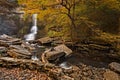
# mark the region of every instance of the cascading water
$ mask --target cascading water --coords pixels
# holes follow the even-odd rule
[[[24,36],[25,39],[28,44],[29,42],[27,41],[30,41],[35,40],[37,33],[38,28],[37,27],[37,14],[33,14],[32,19],[33,26],[31,27],[30,32],[30,33]],[[33,60],[39,60],[36,55],[36,52],[33,52],[33,54],[31,58]]]
[[[30,30],[30,33],[24,36],[25,40],[28,41],[35,40],[35,39],[37,32],[38,28],[37,30],[37,14],[33,14],[32,19],[33,19],[32,22],[33,20],[33,25]]]

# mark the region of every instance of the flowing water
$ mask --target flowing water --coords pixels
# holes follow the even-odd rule
[[[30,30],[30,33],[24,36],[25,40],[28,41],[35,40],[37,33],[38,30],[37,25],[37,14],[33,14],[32,19],[33,19],[32,22],[33,20],[33,25]]]
[[[38,30],[37,25],[37,14],[33,14],[32,19],[33,26],[31,27],[30,32],[30,33],[24,36],[26,42],[29,44],[28,40],[29,41],[35,40],[37,33]],[[31,58],[33,60],[39,60],[37,57],[35,52],[33,52],[33,54]]]

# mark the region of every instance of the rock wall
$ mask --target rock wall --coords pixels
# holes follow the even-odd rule
[[[15,35],[17,32],[19,28],[19,17],[15,15],[11,14],[12,15],[0,15],[0,35],[4,34],[11,35]]]

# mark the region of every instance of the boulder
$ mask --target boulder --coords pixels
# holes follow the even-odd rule
[[[119,73],[120,73],[120,64],[116,62],[113,62],[109,64],[110,69]]]
[[[16,58],[30,58],[30,57],[32,54],[26,49],[19,45],[12,45],[8,48],[10,49],[6,52],[10,55],[9,56]]]
[[[43,37],[45,38],[41,38],[36,41],[40,42],[41,44],[45,44],[50,43],[54,40],[52,38],[48,37]]]
[[[66,54],[63,52],[53,51],[49,51],[51,52],[46,53],[46,58],[49,60],[54,60],[58,59]]]
[[[59,45],[55,47],[54,48],[55,51],[62,52],[66,53],[66,56],[72,53],[72,50],[65,45],[64,44],[60,44],[62,45]]]
[[[112,71],[106,71],[103,76],[104,76],[104,79],[107,80],[120,80],[120,76],[116,73]]]
[[[70,55],[72,52],[72,50],[65,45],[64,44],[60,44],[62,45],[59,45],[53,48],[51,48],[47,50],[43,53],[42,52],[42,56],[40,57],[42,57],[42,61],[45,63],[49,62],[49,60],[53,60],[52,61],[54,60],[55,61],[60,59],[61,57]]]

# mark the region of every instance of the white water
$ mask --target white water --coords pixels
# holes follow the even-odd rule
[[[38,60],[37,55],[36,57],[35,55],[30,58],[33,60],[38,61],[39,59]]]
[[[29,42],[27,42],[28,41],[35,40],[37,33],[38,30],[37,25],[37,14],[33,14],[32,19],[33,26],[31,27],[30,32],[30,33],[24,36],[25,40],[27,41],[25,42],[29,44]],[[36,55],[36,53],[33,53],[33,55],[31,57],[32,60],[39,60]],[[34,45],[34,44],[33,43],[33,45]],[[31,44],[31,46],[32,46],[32,45]]]
[[[59,65],[61,68],[67,69],[71,69],[73,67],[66,62],[64,62]]]
[[[38,28],[37,27],[37,14],[33,14],[32,19],[33,19],[32,22],[33,20],[33,25],[30,30],[30,33],[24,36],[25,40],[28,41],[35,40]]]

